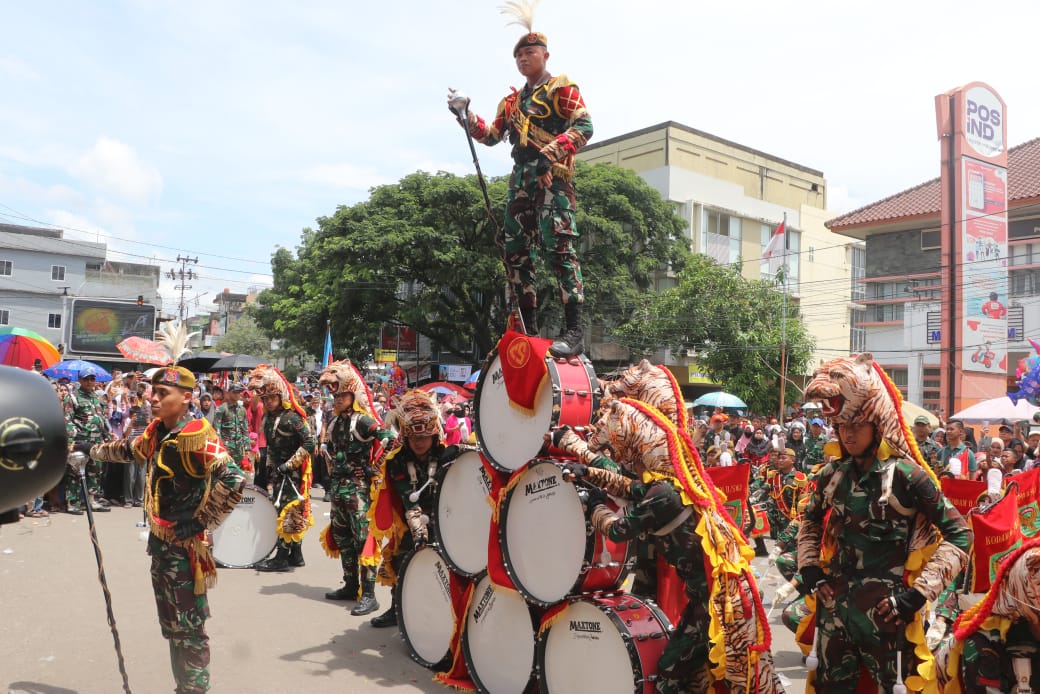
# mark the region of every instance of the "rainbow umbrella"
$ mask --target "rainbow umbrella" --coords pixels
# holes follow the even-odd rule
[[[31,369],[38,358],[43,367],[47,368],[59,362],[61,357],[58,351],[47,339],[35,332],[27,329],[15,327],[2,327],[0,331],[0,363],[25,369]]]
[[[138,362],[162,365],[167,365],[173,361],[162,344],[137,336],[131,336],[119,342],[116,346],[120,353],[127,358]]]

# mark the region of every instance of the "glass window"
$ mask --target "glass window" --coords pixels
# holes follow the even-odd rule
[[[738,261],[740,257],[741,233],[741,219],[717,210],[705,209],[704,214],[704,233],[702,234],[701,251],[721,264],[730,264]]]
[[[52,281],[65,281],[65,274],[66,266],[52,265],[51,268],[51,277]]]
[[[4,309],[0,309],[0,325],[9,325],[9,311]]]
[[[904,368],[893,368],[885,367],[885,370],[895,385],[901,392],[903,397],[907,398],[908,382],[908,369]]]
[[[55,329],[61,329],[61,321],[62,317],[61,314],[51,313],[48,316],[48,328]]]
[[[1040,272],[1036,269],[1030,269],[1026,270],[1013,270],[1008,273],[1010,295],[1014,297],[1031,296],[1037,295],[1040,291]]]
[[[851,297],[853,301],[864,299],[866,298],[866,286],[862,281],[865,277],[865,247],[851,247],[851,266],[852,270],[851,277]]]
[[[872,322],[891,322],[902,321],[904,316],[904,304],[900,303],[894,304],[879,304],[869,306],[867,312],[867,321]]]
[[[0,276],[8,276],[12,275],[12,270],[13,268],[12,261],[6,260],[0,260]]]

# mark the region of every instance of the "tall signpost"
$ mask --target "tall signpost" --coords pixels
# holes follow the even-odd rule
[[[1008,281],[1006,104],[991,86],[975,81],[935,97],[938,136],[941,144],[941,267],[942,285],[941,310],[943,318],[941,391],[947,416],[976,402],[1003,394],[1006,390]]]

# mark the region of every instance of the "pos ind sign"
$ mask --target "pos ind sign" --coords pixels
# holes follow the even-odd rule
[[[990,158],[999,156],[1005,150],[1004,133],[1004,104],[994,92],[984,85],[975,85],[965,90],[965,108],[963,130],[965,143],[977,154],[983,157]]]

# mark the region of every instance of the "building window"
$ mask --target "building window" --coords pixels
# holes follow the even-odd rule
[[[923,230],[921,233],[921,250],[931,250],[941,248],[941,231],[937,229],[933,230]]]
[[[9,311],[5,309],[0,309],[0,325],[9,325]]]
[[[0,276],[11,276],[13,267],[12,261],[6,260],[0,260]]]
[[[941,397],[940,384],[941,380],[940,375],[940,369],[933,367],[927,367],[922,369],[922,405],[927,409],[934,411],[938,411]]]
[[[1027,269],[1025,270],[1011,270],[1008,274],[1010,296],[1015,297],[1032,296],[1040,294],[1040,270],[1034,269]]]
[[[51,265],[51,277],[52,281],[65,281],[65,273],[66,267],[58,265]]]
[[[788,288],[793,291],[797,291],[800,277],[800,232],[795,230],[787,229],[787,254],[786,261],[788,268]],[[760,263],[760,279],[774,280],[783,258],[776,258]],[[761,224],[761,240],[763,254],[775,231],[775,228],[767,224]]]
[[[867,310],[867,316],[866,320],[869,322],[902,322],[904,315],[904,303],[894,303],[892,304],[878,304],[869,306]]]
[[[866,286],[862,281],[865,277],[865,247],[851,247],[851,299],[854,301],[861,300],[866,298]]]
[[[703,214],[704,224],[701,245],[701,252],[710,257],[720,264],[728,264],[737,262],[740,258],[741,234],[741,219],[727,214],[717,210],[705,209]]]
[[[862,319],[862,311],[850,311],[850,354],[857,354],[866,352],[866,328],[855,324]]]
[[[812,246],[810,246],[808,252],[808,258],[809,262],[814,262],[814,256],[815,248]]]
[[[904,368],[893,368],[885,367],[885,370],[891,379],[893,383],[901,392],[904,399],[907,397],[908,381],[908,369]]]
[[[53,329],[61,329],[61,321],[62,317],[60,313],[49,313],[48,316],[48,328]]]
[[[1014,244],[1009,247],[1010,263],[1011,266],[1016,266],[1040,264],[1040,243],[1029,243],[1025,244]]]

